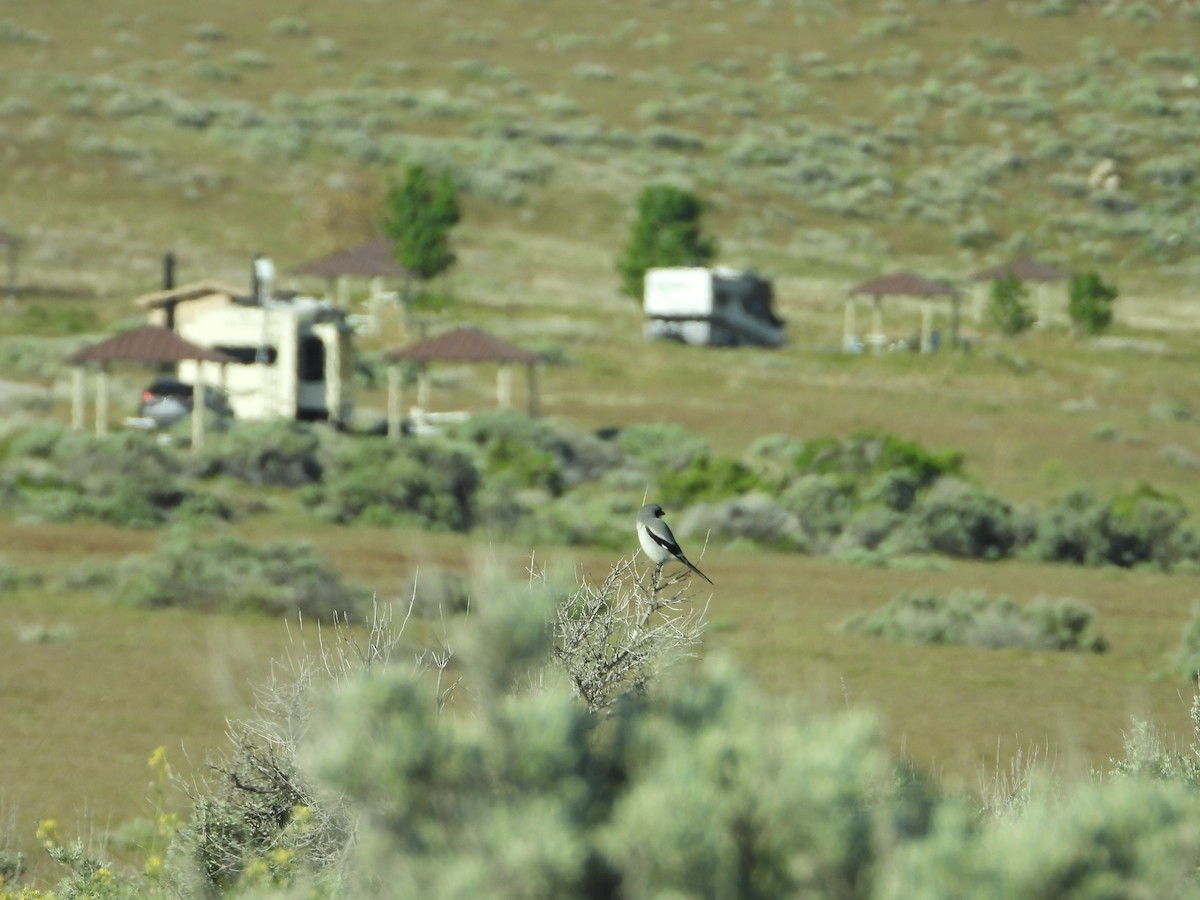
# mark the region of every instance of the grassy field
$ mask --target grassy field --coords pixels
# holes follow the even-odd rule
[[[1146,482],[1200,510],[1200,413],[1194,398],[1200,338],[1193,301],[1200,174],[1195,3],[725,2],[423,2],[396,16],[369,2],[312,7],[297,17],[280,5],[109,2],[99,7],[37,3],[0,15],[0,142],[4,172],[0,227],[24,238],[17,295],[0,308],[0,376],[46,387],[51,398],[7,408],[10,419],[67,419],[68,351],[137,318],[130,299],[157,287],[160,253],[175,250],[183,281],[211,276],[244,283],[253,251],[272,253],[281,271],[370,233],[373,204],[411,161],[450,166],[463,188],[464,220],[453,236],[460,260],[449,283],[459,302],[429,327],[471,322],[562,359],[541,376],[543,412],[591,427],[662,421],[679,423],[729,454],[772,432],[803,438],[873,429],[915,438],[931,449],[962,449],[969,476],[1013,503],[1042,503],[1081,483],[1105,496]],[[890,571],[712,546],[702,566],[715,579],[710,649],[732,653],[772,691],[819,707],[866,704],[880,710],[894,745],[949,782],[974,788],[980,772],[1033,747],[1067,772],[1105,765],[1133,714],[1183,733],[1193,687],[1169,671],[1180,633],[1200,592],[1195,575],[1005,562]],[[37,818],[102,829],[148,810],[148,755],[161,743],[184,770],[221,745],[225,717],[241,713],[289,637],[282,623],[118,609],[98,591],[61,595],[25,588],[0,599],[1,809],[28,850]],[[1061,291],[1050,326],[1006,341],[967,318],[971,352],[853,358],[838,354],[846,288],[899,265],[956,278],[1025,250],[1076,268],[1095,268],[1122,290],[1109,340],[1072,342],[1063,324]],[[617,295],[614,264],[638,190],[655,179],[682,183],[706,199],[723,262],[771,274],[790,343],[778,352],[719,351],[643,343],[637,305]],[[1095,656],[887,645],[839,632],[841,622],[906,590],[962,587],[1015,597],[1073,596],[1093,606],[1112,650]],[[612,553],[559,547],[509,547],[416,532],[323,526],[289,515],[284,510],[235,525],[249,538],[305,537],[353,581],[391,591],[419,565],[474,567],[488,557],[518,576],[531,551],[565,577],[602,575]],[[50,573],[82,559],[116,560],[152,547],[157,535],[89,524],[42,525],[0,516],[0,556]],[[493,402],[493,373],[445,366],[434,371],[434,408],[473,408]],[[114,416],[129,414],[147,373],[133,368],[114,373]],[[1116,159],[1123,183],[1114,194],[1089,189],[1087,171],[1104,157]],[[396,319],[361,346],[366,358],[411,337]],[[886,319],[896,337],[916,330],[920,311],[895,302]],[[364,387],[356,400],[362,422],[384,415],[383,389]],[[32,626],[69,627],[63,642],[29,640]]]

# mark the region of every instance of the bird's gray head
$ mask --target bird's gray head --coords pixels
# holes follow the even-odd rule
[[[661,518],[664,513],[663,508],[657,504],[647,504],[640,510],[638,518],[642,520],[646,520],[652,518]]]

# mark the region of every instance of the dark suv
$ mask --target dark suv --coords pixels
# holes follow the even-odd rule
[[[143,391],[139,411],[139,417],[149,420],[155,428],[168,428],[192,413],[194,402],[194,387],[171,377],[161,377],[156,379]],[[205,405],[208,410],[222,417],[232,417],[232,411],[223,392],[210,386],[205,387]]]

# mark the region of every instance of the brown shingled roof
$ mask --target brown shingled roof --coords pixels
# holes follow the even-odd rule
[[[436,360],[455,361],[494,361],[501,362],[534,363],[542,361],[541,355],[523,349],[472,327],[460,327],[444,334],[401,348],[387,352],[384,357],[390,362],[407,361],[427,362]]]
[[[1064,280],[1070,277],[1070,272],[1029,257],[1022,257],[1006,263],[981,270],[970,277],[974,281],[988,281],[1000,279],[1011,274],[1021,281],[1043,281]]]
[[[198,345],[184,339],[174,332],[160,326],[144,326],[120,334],[94,345],[81,349],[70,357],[70,363],[79,364],[88,362],[127,361],[154,363],[173,363],[185,360],[200,360],[229,363],[236,361],[224,352]]]
[[[408,278],[410,273],[396,262],[394,256],[394,244],[390,239],[380,238],[367,243],[344,249],[304,264],[293,270],[294,274],[334,278],[343,276]]]
[[[850,293],[882,296],[887,295],[932,296],[954,296],[959,292],[950,284],[925,278],[908,271],[898,271],[863,283],[851,289]]]

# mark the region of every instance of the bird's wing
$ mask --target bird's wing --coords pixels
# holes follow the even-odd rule
[[[646,524],[646,532],[654,542],[673,555],[680,556],[682,552],[668,525],[660,519],[653,519]]]

